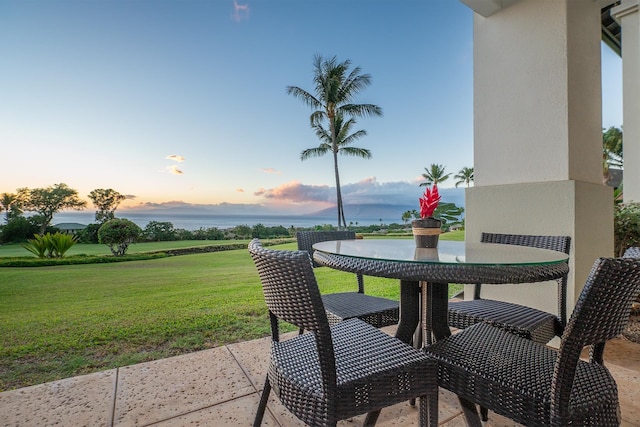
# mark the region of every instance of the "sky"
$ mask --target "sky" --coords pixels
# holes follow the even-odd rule
[[[372,83],[355,101],[381,106],[384,116],[359,119],[354,130],[365,129],[368,134],[353,145],[371,150],[371,160],[341,156],[339,162],[344,203],[416,203],[421,194],[422,172],[432,163],[442,164],[453,175],[464,167],[473,167],[473,12],[457,0],[181,0],[0,0],[0,144],[3,160],[0,175],[0,193],[67,183],[84,199],[93,188],[111,188],[127,196],[120,209],[146,209],[158,207],[235,208],[250,214],[271,213],[307,214],[335,204],[335,183],[331,155],[300,161],[300,152],[320,144],[308,123],[311,110],[298,99],[286,94],[287,85],[313,91],[313,61],[315,54],[349,61],[372,77]],[[603,127],[622,126],[621,59],[603,44]],[[453,187],[455,180],[451,178],[440,188]]]

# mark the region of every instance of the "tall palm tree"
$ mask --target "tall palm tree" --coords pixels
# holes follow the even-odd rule
[[[429,168],[425,168],[425,173],[422,174],[426,181],[418,185],[421,186],[429,186],[433,184],[437,185],[438,184],[447,180],[451,174],[445,174],[446,167],[442,165],[436,164],[431,164]]]
[[[470,186],[470,183],[474,181],[474,167],[464,167],[453,177],[458,180],[455,184],[455,187],[457,187],[461,184],[466,184],[466,188]]]
[[[371,84],[371,75],[361,73],[360,67],[356,67],[349,73],[350,59],[340,63],[335,56],[326,60],[321,55],[316,55],[314,59],[314,73],[315,95],[305,90],[295,86],[287,86],[287,93],[301,100],[314,110],[310,116],[310,122],[317,135],[321,140],[321,145],[305,155],[308,150],[303,151],[301,159],[325,154],[329,152],[333,153],[337,197],[338,219],[338,228],[346,227],[340,186],[337,154],[354,155],[365,158],[370,158],[370,152],[366,150],[343,146],[367,134],[363,131],[359,131],[349,136],[349,129],[355,122],[353,117],[382,116],[382,108],[372,104],[356,104],[352,103],[356,95]],[[326,144],[330,144],[330,147],[321,148]],[[327,124],[326,128],[323,123]]]

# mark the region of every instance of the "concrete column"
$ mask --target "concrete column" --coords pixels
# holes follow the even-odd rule
[[[474,156],[475,186],[466,191],[466,239],[479,242],[481,231],[507,233],[568,235],[572,237],[568,301],[570,312],[596,257],[613,255],[613,212],[612,189],[602,185],[601,59],[600,54],[601,27],[599,6],[594,1],[558,0],[517,0],[485,17],[477,13],[474,17]],[[511,288],[484,286],[490,297],[522,303],[552,312],[556,311],[555,287],[549,283],[544,285],[520,286]],[[462,0],[470,6],[481,3],[497,4],[490,0]]]
[[[612,9],[612,15],[620,24],[622,31],[623,103],[623,116],[624,166],[623,182],[624,202],[640,202],[640,70],[640,16],[638,0],[623,0],[620,5]]]

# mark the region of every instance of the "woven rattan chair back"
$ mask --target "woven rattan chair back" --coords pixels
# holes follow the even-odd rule
[[[255,239],[250,242],[248,248],[256,267],[261,280],[266,304],[270,313],[279,319],[309,331],[316,332],[329,337],[329,326],[309,255],[307,251],[277,251],[263,248],[259,240]]]
[[[352,231],[343,230],[341,231],[300,231],[296,233],[297,242],[299,250],[307,251],[312,259],[314,267],[321,266],[314,261],[313,260],[313,245],[320,242],[336,240],[351,240],[356,238],[356,233]],[[357,274],[358,292],[360,293],[364,293],[364,284],[362,274]]]
[[[323,295],[323,302],[331,325],[335,324],[350,318],[358,318],[376,327],[382,327],[398,323],[399,315],[399,307],[397,301],[365,294],[364,282],[362,274],[356,274],[357,284],[357,292],[340,292]],[[299,231],[296,235],[299,250],[308,252],[309,256],[313,259],[313,245],[320,242],[338,240],[351,240],[356,238],[355,232],[351,231]],[[320,265],[314,263],[314,267]]]
[[[591,362],[602,364],[602,352],[607,341],[621,334],[628,322],[633,301],[640,292],[640,260],[628,258],[599,258],[594,264],[563,334],[555,369],[551,400],[552,421],[568,420],[572,417],[566,413],[573,385],[576,369],[582,350],[586,347],[591,347]]]
[[[483,232],[481,236],[481,242],[486,243],[490,243],[507,244],[552,250],[569,254],[571,242],[571,237],[566,236],[529,235],[490,233]],[[561,278],[557,280],[558,285],[557,290],[558,316],[558,321],[563,328],[567,320],[566,298],[567,292],[567,274]],[[479,283],[474,290],[474,299],[480,298],[481,286]]]

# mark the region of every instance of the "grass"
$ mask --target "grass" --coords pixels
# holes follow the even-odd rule
[[[269,334],[269,323],[258,277],[247,250],[225,251],[110,264],[90,264],[48,267],[0,268],[0,391],[12,389],[59,379],[171,356],[265,336]],[[322,293],[354,289],[355,280],[352,274],[320,267],[316,272]],[[368,277],[364,281],[368,293],[398,299],[399,288],[396,280]],[[295,243],[274,246],[281,249],[295,249]],[[460,236],[450,235],[457,241]]]

